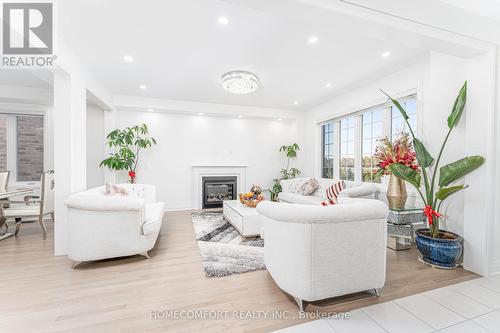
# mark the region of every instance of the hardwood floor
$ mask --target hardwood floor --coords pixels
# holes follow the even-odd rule
[[[232,311],[240,311],[240,317],[248,316],[247,311],[261,311],[284,310],[288,316],[299,316],[295,303],[276,286],[266,270],[219,278],[206,279],[202,268],[189,211],[167,213],[164,218],[162,231],[149,260],[139,256],[83,264],[74,271],[67,257],[53,257],[53,230],[51,222],[47,222],[48,230],[47,240],[42,240],[38,223],[23,223],[19,237],[0,241],[0,276],[3,282],[0,291],[0,332],[211,332],[226,330],[230,332],[266,332],[294,325],[313,319],[270,319],[231,318]],[[463,281],[476,278],[476,275],[462,269],[447,271],[430,268],[418,262],[416,249],[399,252],[388,250],[387,282],[380,298],[362,294],[320,302],[307,306],[308,313],[347,311],[367,305],[382,302]],[[224,319],[150,319],[153,310],[196,310],[229,311],[229,317]]]

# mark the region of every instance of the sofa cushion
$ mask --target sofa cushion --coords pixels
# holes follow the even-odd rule
[[[278,196],[279,200],[291,203],[301,204],[312,205],[320,205],[322,201],[322,199],[318,197],[314,196],[305,196],[297,193],[293,193],[281,192]]]
[[[319,184],[317,180],[315,178],[311,178],[300,187],[298,192],[303,195],[307,195],[306,196],[313,194],[319,187]]]

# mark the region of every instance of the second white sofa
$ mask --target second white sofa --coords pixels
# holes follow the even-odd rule
[[[281,180],[282,192],[279,193],[278,197],[280,202],[311,205],[317,205],[326,200],[326,189],[332,185],[336,184],[339,180],[321,178],[317,178],[320,187],[311,195],[306,196],[299,193],[299,190],[302,185],[311,178],[292,178],[294,179]],[[340,192],[340,197],[361,198],[378,199],[379,189],[374,184],[350,181],[345,181],[346,188]]]
[[[68,257],[77,263],[87,261],[140,254],[149,258],[148,251],[154,246],[162,224],[163,210],[164,204],[156,201],[156,190],[154,186],[142,184],[118,184],[127,190],[129,196],[106,196],[104,187],[98,187],[71,195],[65,202],[68,209]]]

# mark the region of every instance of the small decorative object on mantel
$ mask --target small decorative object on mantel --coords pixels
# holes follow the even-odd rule
[[[239,199],[242,204],[247,206],[250,207],[255,208],[259,202],[260,202],[264,200],[264,195],[262,194],[262,190],[260,186],[256,185],[252,185],[251,190],[250,192],[246,193],[240,193],[239,195]]]
[[[399,111],[406,122],[411,134],[421,172],[419,172],[408,166],[396,163],[389,165],[389,169],[391,173],[413,185],[424,203],[424,214],[427,220],[428,227],[416,230],[416,244],[420,254],[420,260],[425,263],[434,267],[445,269],[452,269],[459,266],[463,247],[463,239],[457,234],[440,229],[440,223],[445,217],[442,213],[441,207],[445,199],[469,186],[456,183],[485,163],[484,157],[478,155],[468,156],[443,166],[440,163],[443,152],[452,131],[457,125],[463,113],[467,97],[467,82],[465,82],[459,92],[447,121],[447,132],[436,159],[429,152],[422,141],[416,137],[408,121],[408,115],[399,102],[386,94]]]
[[[389,175],[389,182],[387,192],[387,198],[390,208],[395,209],[400,209],[404,208],[407,198],[407,194],[405,182],[404,180],[394,175],[389,168],[392,164],[401,164],[419,173],[419,167],[417,163],[415,150],[414,152],[411,141],[408,133],[402,132],[398,138],[392,142],[386,137],[382,138],[379,142],[374,157],[379,160],[378,169],[374,171],[378,174]]]
[[[149,130],[146,124],[140,124],[132,127],[128,127],[122,130],[118,129],[111,131],[107,136],[107,145],[111,148],[115,149],[111,156],[101,162],[100,167],[105,166],[114,170],[128,170],[128,175],[130,179],[130,183],[136,183],[136,171],[139,160],[139,153],[141,149],[146,149],[157,143],[154,138],[149,136]]]

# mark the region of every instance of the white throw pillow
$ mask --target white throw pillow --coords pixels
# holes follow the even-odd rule
[[[109,196],[119,195],[120,196],[129,196],[128,191],[123,187],[113,184],[106,183],[105,188],[104,195]]]

